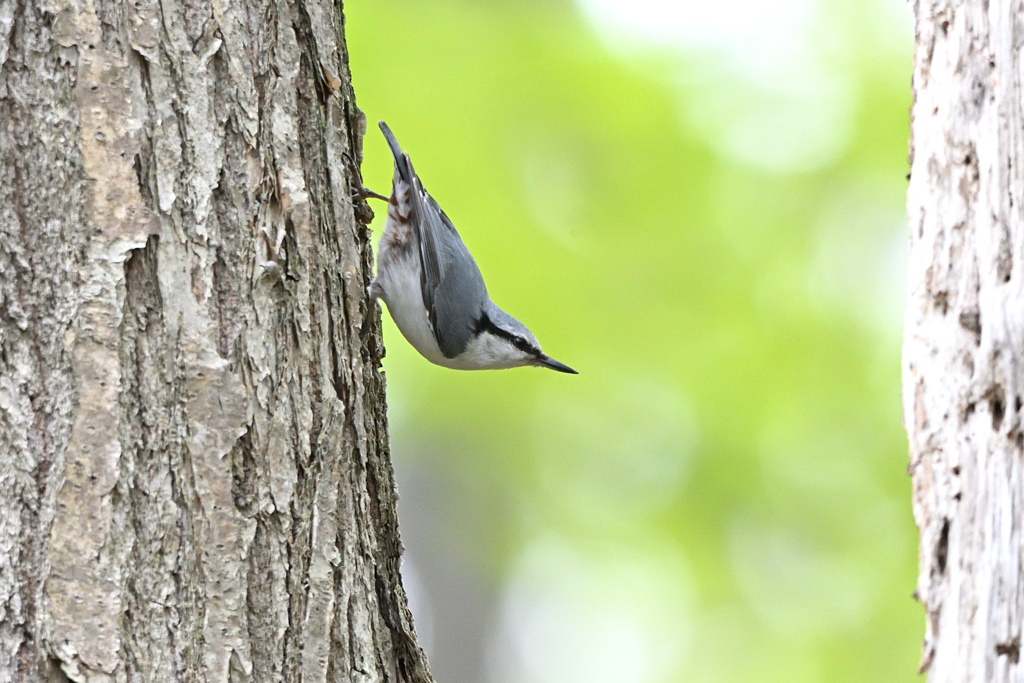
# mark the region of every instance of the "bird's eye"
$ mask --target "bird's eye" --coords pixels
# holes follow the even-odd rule
[[[524,345],[526,342],[525,338],[524,338],[520,336],[516,336],[514,339],[514,343],[517,345]]]

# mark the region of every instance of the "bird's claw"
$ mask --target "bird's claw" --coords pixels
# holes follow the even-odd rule
[[[389,197],[377,193],[365,187],[361,187],[353,192],[353,198],[361,201],[369,198],[373,198],[385,201],[389,201]]]

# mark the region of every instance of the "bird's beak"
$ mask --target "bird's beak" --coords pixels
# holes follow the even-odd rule
[[[565,373],[574,374],[578,374],[578,372],[566,365],[547,356],[544,356],[536,360],[536,365]]]

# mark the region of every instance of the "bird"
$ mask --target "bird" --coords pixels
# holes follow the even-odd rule
[[[403,151],[387,124],[380,120],[379,125],[394,159],[394,172],[386,222],[378,244],[376,274],[367,289],[371,311],[378,298],[384,302],[402,335],[427,361],[447,368],[463,370],[504,369],[525,366],[537,366],[565,373],[578,374],[575,370],[545,354],[529,329],[491,301],[479,269],[449,218],[424,188],[407,153]],[[367,194],[383,199],[383,195]]]

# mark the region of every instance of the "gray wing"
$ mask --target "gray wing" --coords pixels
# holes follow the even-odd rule
[[[479,315],[488,297],[484,281],[476,264],[451,222],[433,199],[423,189],[414,171],[414,181],[412,222],[418,232],[422,266],[421,284],[423,299],[428,311],[430,323],[442,354],[448,358],[454,358],[463,352],[474,334]]]
[[[392,152],[400,179],[411,185],[410,198],[410,220],[419,244],[421,263],[421,290],[434,336],[443,355],[453,359],[465,350],[474,333],[478,318],[488,297],[483,280],[478,268],[451,222],[437,204],[423,188],[408,156],[401,148],[388,126],[381,120],[379,124]]]

